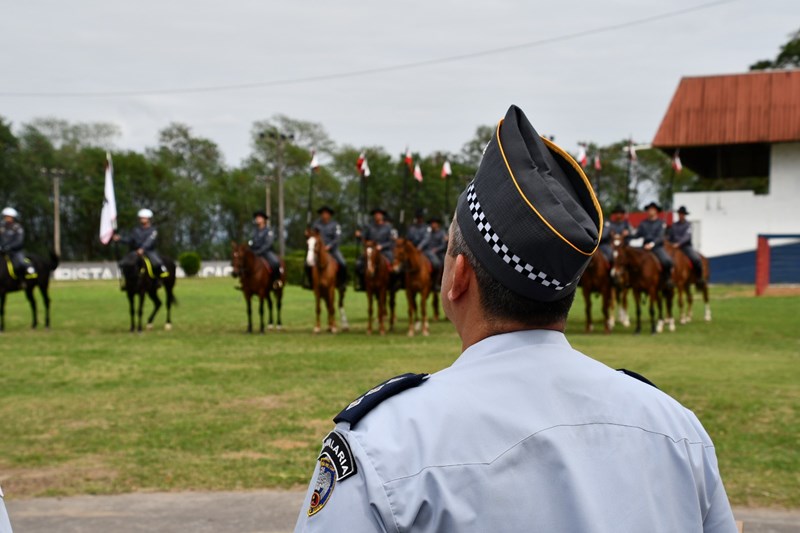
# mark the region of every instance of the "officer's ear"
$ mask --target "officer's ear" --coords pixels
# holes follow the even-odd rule
[[[453,278],[452,283],[447,293],[447,297],[451,302],[455,302],[465,295],[473,282],[474,276],[474,272],[465,255],[459,254],[453,260],[452,274]]]

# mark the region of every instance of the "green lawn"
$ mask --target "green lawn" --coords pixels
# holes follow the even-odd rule
[[[232,280],[179,280],[176,292],[180,305],[173,311],[174,330],[163,331],[163,310],[155,330],[139,335],[128,334],[127,302],[113,282],[60,282],[53,285],[53,329],[30,331],[28,306],[20,292],[9,296],[5,333],[0,338],[0,482],[9,497],[163,490],[223,490],[305,486],[323,435],[332,425],[331,418],[354,397],[385,378],[404,372],[433,372],[449,364],[459,353],[460,341],[447,321],[433,324],[431,337],[406,338],[405,298],[400,296],[398,329],[387,337],[365,336],[366,307],[364,294],[348,292],[349,333],[312,335],[312,295],[295,287],[288,288],[284,310],[285,331],[245,336],[244,304]],[[567,334],[575,347],[614,367],[624,367],[641,372],[698,414],[714,440],[729,495],[736,505],[800,507],[800,297],[753,298],[751,287],[714,287],[713,294],[714,323],[698,321],[667,334],[634,336],[621,328],[610,335],[582,333],[582,301],[577,300]]]

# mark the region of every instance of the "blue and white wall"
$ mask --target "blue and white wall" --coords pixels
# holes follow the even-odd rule
[[[687,217],[693,224],[693,242],[695,247],[711,260],[711,281],[718,283],[734,282],[753,283],[755,279],[755,252],[758,234],[800,234],[800,142],[775,144],[771,146],[769,194],[757,195],[749,191],[697,192],[675,194],[674,201],[676,208],[684,204],[690,213]],[[772,282],[800,283],[800,242],[787,240],[771,242],[773,262]]]

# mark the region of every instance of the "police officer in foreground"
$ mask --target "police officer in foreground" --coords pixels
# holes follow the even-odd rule
[[[683,252],[690,260],[700,283],[704,282],[704,276],[702,260],[699,254],[692,246],[692,224],[685,218],[689,213],[685,206],[681,206],[678,210],[678,221],[673,223],[669,232],[669,239],[672,244]]]
[[[137,215],[140,225],[132,230],[126,238],[114,233],[113,240],[117,242],[121,242],[129,246],[130,252],[123,257],[119,264],[120,268],[135,267],[138,257],[145,257],[150,263],[152,270],[149,274],[156,279],[168,277],[169,274],[156,248],[158,231],[152,224],[153,213],[150,209],[144,208],[138,211]]]
[[[422,242],[428,233],[429,227],[425,220],[425,212],[422,208],[416,211],[414,220],[407,230],[406,235],[407,240],[411,241],[415,247],[419,247],[420,243]]]
[[[21,281],[35,279],[38,275],[33,265],[26,257],[23,249],[25,237],[22,225],[18,222],[19,216],[18,212],[12,207],[7,207],[2,210],[3,221],[0,225],[0,256],[7,256],[11,263],[13,270],[13,277]],[[3,264],[0,268],[7,268]]]
[[[605,221],[600,241],[600,249],[603,254],[610,264],[613,264],[613,240],[616,235],[622,236],[627,242],[631,233],[631,229],[629,224],[625,217],[625,210],[621,205],[617,204],[612,210],[610,216],[610,220]]]
[[[435,216],[428,220],[429,226],[424,237],[417,247],[430,261],[434,272],[434,290],[440,290],[440,275],[444,261],[444,257],[447,247],[447,235],[441,226],[441,219]]]
[[[12,533],[12,530],[10,522],[4,503],[4,496],[1,486],[0,488],[0,533]]]
[[[534,531],[603,532],[737,532],[719,472],[713,444],[694,414],[640,376],[614,370],[572,348],[563,333],[579,278],[597,246],[603,215],[583,170],[566,152],[538,135],[519,108],[512,106],[491,139],[474,180],[460,196],[451,229],[441,293],[444,308],[461,339],[463,353],[451,366],[432,375],[406,374],[386,381],[351,403],[335,419],[336,427],[324,440],[295,532],[511,532]]]
[[[395,242],[398,236],[396,231],[390,222],[386,220],[387,215],[386,211],[381,208],[375,208],[370,213],[373,218],[371,222],[367,224],[363,231],[356,231],[356,237],[361,238],[363,242],[370,241],[375,242],[377,250],[391,263],[393,261]],[[364,271],[363,257],[359,256],[356,262],[356,284],[357,282],[356,290],[363,290],[364,285],[363,281]]]
[[[338,276],[339,274],[338,284],[341,285],[347,282],[347,270],[346,263],[339,248],[342,232],[340,224],[332,218],[335,213],[331,207],[326,205],[321,207],[317,211],[319,218],[312,225],[312,229],[318,231],[327,250],[339,265]],[[311,276],[308,276],[309,281]]]
[[[643,238],[643,249],[650,251],[656,256],[662,266],[661,277],[662,285],[668,288],[672,288],[673,284],[671,276],[673,265],[672,260],[664,248],[664,243],[666,231],[666,224],[658,217],[661,212],[661,208],[656,202],[652,202],[644,207],[648,217],[640,223],[631,238]]]
[[[273,272],[281,272],[281,268],[280,259],[273,249],[275,238],[273,230],[267,223],[269,218],[264,210],[258,210],[253,213],[253,221],[254,227],[252,239],[248,243],[250,248],[255,255],[266,260]]]

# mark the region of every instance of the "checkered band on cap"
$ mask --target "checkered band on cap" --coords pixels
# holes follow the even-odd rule
[[[571,282],[565,284],[528,263],[508,248],[493,229],[478,201],[473,182],[467,189],[467,201],[473,220],[484,239],[495,253],[519,275],[523,276],[546,287],[550,287],[556,291],[560,291],[570,286]]]

